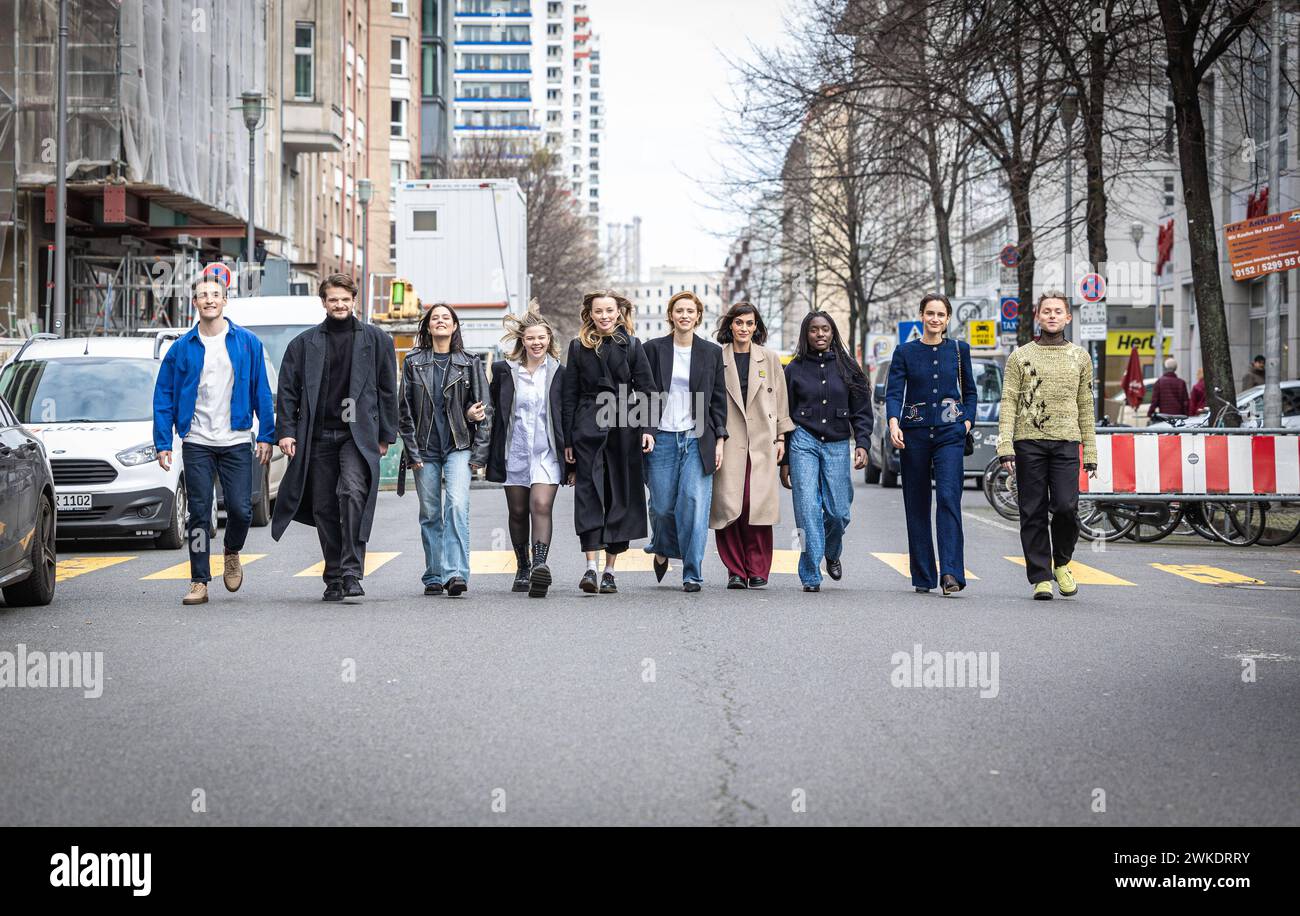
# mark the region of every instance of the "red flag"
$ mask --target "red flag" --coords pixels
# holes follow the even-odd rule
[[[1146,391],[1138,348],[1134,347],[1131,352],[1129,360],[1122,381],[1122,388],[1129,406],[1136,409],[1141,403]]]

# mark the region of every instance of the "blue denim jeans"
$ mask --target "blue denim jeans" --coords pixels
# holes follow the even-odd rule
[[[900,451],[903,496],[907,528],[912,586],[932,589],[937,587],[939,575],[952,574],[964,588],[965,582],[963,533],[961,515],[964,458],[965,424],[960,422],[940,426],[903,429],[905,448]],[[931,476],[937,505],[936,520],[939,566],[936,570],[931,518]]]
[[[469,508],[470,488],[469,449],[449,452],[441,462],[425,461],[422,467],[413,470],[420,507],[419,515],[426,568],[422,578],[425,585],[444,584],[453,577],[469,580]]]
[[[644,549],[646,553],[682,560],[683,582],[702,583],[702,564],[709,529],[708,524],[712,498],[712,477],[704,474],[700,459],[698,438],[691,432],[656,432],[654,450],[644,457],[645,476],[649,490],[649,517],[651,525],[651,541]]]
[[[243,548],[251,522],[252,462],[253,449],[249,442],[225,447],[213,447],[195,443],[182,442],[183,471],[188,504],[187,535],[192,581],[206,583],[211,580],[209,532],[216,478],[220,479],[227,518],[224,539],[225,549],[237,552]]]
[[[843,534],[849,523],[853,491],[850,440],[823,442],[801,427],[797,427],[788,438],[787,450],[792,489],[795,520],[800,531],[802,548],[798,568],[802,585],[821,585],[821,565],[824,558],[838,560],[841,555]]]

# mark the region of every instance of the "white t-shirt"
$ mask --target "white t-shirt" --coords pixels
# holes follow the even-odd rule
[[[666,432],[682,432],[691,430],[695,425],[691,409],[691,394],[689,384],[692,346],[680,347],[674,345],[674,355],[671,382],[659,428]]]
[[[204,347],[204,358],[197,391],[195,409],[189,432],[183,441],[213,447],[225,447],[249,442],[249,432],[231,430],[231,401],[234,380],[232,366],[226,346],[228,323],[216,336],[206,336],[200,331],[198,336]]]

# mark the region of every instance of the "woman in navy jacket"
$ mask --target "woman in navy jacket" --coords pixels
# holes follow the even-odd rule
[[[941,584],[945,596],[966,587],[960,502],[962,493],[965,437],[975,421],[977,400],[969,344],[944,337],[951,315],[951,304],[942,294],[928,294],[921,299],[922,337],[905,343],[894,351],[889,371],[886,400],[891,443],[900,451],[912,583],[918,592],[927,592]],[[936,572],[930,513],[932,473],[937,497],[937,525],[940,570]]]

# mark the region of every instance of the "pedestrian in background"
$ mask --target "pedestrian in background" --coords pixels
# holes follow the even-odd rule
[[[667,335],[650,340],[643,348],[654,380],[658,416],[654,421],[655,449],[644,455],[652,541],[644,549],[653,556],[653,568],[658,582],[663,580],[670,558],[682,560],[683,591],[700,592],[713,491],[712,477],[724,458],[716,443],[726,440],[726,391],[721,347],[697,336],[695,330],[703,319],[703,304],[693,292],[682,290],[668,300],[667,311],[673,330]]]
[[[372,528],[380,476],[379,460],[398,437],[396,359],[392,338],[382,329],[355,319],[357,285],[347,274],[331,274],[321,282],[318,291],[327,318],[320,324],[298,335],[288,345],[281,365],[277,397],[279,448],[290,459],[275,504],[272,535],[278,542],[292,519],[316,527],[324,559],[325,602],[363,596],[364,556]]]
[[[1197,415],[1206,408],[1207,402],[1203,368],[1198,368],[1197,373],[1197,381],[1192,387],[1189,398],[1189,415]]]
[[[654,444],[645,401],[656,386],[642,344],[634,335],[631,301],[610,289],[585,294],[580,312],[580,335],[570,343],[562,387],[562,405],[566,463],[575,466],[574,525],[588,564],[578,587],[586,593],[617,593],[615,569],[618,555],[626,551],[631,540],[647,537],[645,488],[640,453],[652,452]],[[605,551],[605,568],[597,581],[598,552]]]
[[[1252,360],[1251,367],[1242,375],[1240,393],[1250,388],[1265,385],[1265,357],[1261,354],[1257,354]]]
[[[919,593],[941,586],[945,596],[966,588],[961,504],[966,438],[976,417],[977,401],[969,344],[944,337],[952,312],[950,301],[943,294],[928,294],[921,299],[922,336],[896,347],[891,361],[886,392],[887,413],[891,443],[899,450],[912,584]],[[936,569],[930,507],[932,478],[937,505],[936,522],[940,568]]]
[[[262,465],[269,464],[275,432],[272,400],[262,343],[254,334],[222,316],[226,302],[226,285],[206,274],[191,286],[198,322],[169,348],[161,363],[153,394],[153,443],[160,466],[169,471],[172,462],[173,431],[181,438],[191,580],[183,605],[207,604],[211,577],[209,529],[215,478],[221,481],[226,513],[222,580],[228,592],[238,591],[244,578],[240,556],[252,518],[251,493],[253,456]],[[254,414],[257,422],[256,444],[249,448]]]
[[[842,536],[849,523],[853,493],[852,470],[865,467],[873,420],[870,395],[865,374],[845,348],[834,320],[824,311],[812,311],[802,320],[795,357],[785,368],[790,417],[795,424],[781,470],[782,485],[792,490],[795,516],[802,540],[798,572],[805,592],[819,592],[823,557],[831,580],[842,578]],[[850,436],[854,441],[853,456],[850,460]]]
[[[472,473],[486,465],[493,417],[483,361],[464,350],[458,317],[452,308],[439,302],[426,310],[417,326],[416,346],[404,359],[400,397],[400,431],[404,444],[403,464],[414,469],[425,569],[422,578],[425,596],[459,597],[467,591],[469,571],[469,500]]]
[[[1092,395],[1092,360],[1086,350],[1066,340],[1063,331],[1072,318],[1068,301],[1061,292],[1045,292],[1040,296],[1034,312],[1042,332],[1039,338],[1015,349],[1008,358],[1004,371],[997,451],[999,458],[1015,472],[1022,547],[1034,600],[1051,600],[1053,578],[1062,597],[1077,595],[1078,587],[1069,566],[1077,542],[1080,444],[1086,471],[1095,474],[1097,458]]]
[[[1187,416],[1191,414],[1186,383],[1177,374],[1177,361],[1171,357],[1164,360],[1164,373],[1155,383],[1152,397],[1147,416],[1151,417],[1158,413],[1176,416]]]
[[[722,445],[721,467],[713,474],[713,492],[709,524],[714,529],[717,551],[728,572],[728,589],[765,588],[773,560],[773,527],[780,519],[779,467],[786,451],[786,436],[794,430],[779,353],[764,346],[768,333],[759,311],[749,302],[737,302],[720,319],[715,338],[721,343],[727,410],[725,423],[727,436]]]
[[[564,366],[560,363],[558,343],[551,325],[537,310],[535,300],[524,317],[507,316],[504,321],[507,358],[494,362],[489,394],[494,415],[486,476],[488,480],[502,484],[507,504],[509,532],[517,566],[512,591],[545,598],[552,579],[547,561],[553,532],[553,505],[560,483],[570,482],[574,473],[560,462],[563,448],[562,397]]]

